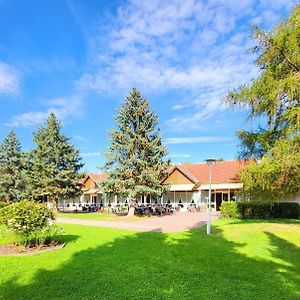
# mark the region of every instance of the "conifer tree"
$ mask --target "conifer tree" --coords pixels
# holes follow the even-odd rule
[[[248,109],[250,118],[263,117],[267,120],[267,126],[263,126],[254,131],[240,130],[237,133],[242,142],[240,156],[244,158],[252,157],[259,158],[270,151],[278,140],[284,140],[291,137],[291,125],[294,132],[299,134],[300,128],[299,116],[300,114],[300,82],[299,78],[300,66],[300,5],[298,4],[287,19],[273,28],[270,32],[266,32],[257,26],[253,28],[253,33],[252,38],[257,42],[252,51],[258,56],[256,62],[261,71],[259,77],[247,84],[241,86],[227,95],[227,102],[234,107],[239,106],[244,107]]]
[[[254,131],[239,130],[238,135],[242,143],[240,156],[244,158],[255,158],[241,172],[240,176],[243,183],[243,195],[252,200],[279,200],[286,196],[296,194],[300,191],[300,79],[300,5],[297,4],[287,19],[276,26],[269,33],[256,26],[253,31],[253,38],[258,42],[253,51],[258,55],[256,63],[261,69],[260,75],[248,84],[240,87],[227,95],[227,102],[234,107],[239,105],[248,109],[250,118],[263,117],[267,120],[267,126],[261,127]],[[259,163],[254,160],[258,159]]]
[[[31,152],[30,169],[30,179],[29,181],[31,197],[38,199],[43,199],[47,198],[53,205],[53,209],[56,210],[58,201],[60,198],[67,199],[71,199],[78,195],[79,191],[78,185],[79,171],[83,165],[77,149],[70,143],[70,139],[61,132],[62,127],[60,122],[56,117],[54,113],[51,113],[48,118],[44,126],[40,128],[35,132],[33,140],[36,144],[36,148]]]
[[[121,107],[115,119],[117,124],[117,129],[110,130],[110,145],[107,152],[103,154],[107,159],[103,168],[109,175],[108,179],[102,183],[103,190],[109,194],[125,195],[130,197],[134,203],[139,197],[147,195],[160,196],[166,189],[161,180],[165,177],[169,163],[165,158],[167,151],[166,147],[162,143],[162,139],[158,125],[158,119],[154,112],[150,110],[148,100],[142,97],[138,90],[133,89]]]
[[[22,197],[24,189],[24,155],[21,150],[21,146],[13,130],[11,130],[0,146],[0,200],[4,200],[8,202],[19,201]]]

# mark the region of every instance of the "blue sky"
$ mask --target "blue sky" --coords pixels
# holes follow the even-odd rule
[[[288,0],[249,0],[237,1],[231,0],[196,1],[192,0],[178,1],[108,1],[76,0],[72,1],[54,0],[0,0],[0,140],[6,136],[11,127],[15,130],[25,151],[33,147],[32,134],[44,121],[50,112],[55,112],[62,121],[65,133],[71,137],[74,144],[80,149],[87,171],[97,171],[97,166],[103,165],[103,158],[100,153],[107,147],[108,141],[107,131],[114,127],[113,115],[133,86],[138,88],[148,100],[158,116],[164,140],[168,147],[172,162],[199,162],[209,157],[232,159],[236,157],[238,141],[234,132],[239,128],[254,128],[258,121],[245,123],[246,112],[241,110],[232,111],[221,101],[229,90],[256,77],[259,72],[253,63],[255,59],[248,50],[253,44],[249,39],[251,24],[259,23],[267,30],[287,16],[295,2]]]

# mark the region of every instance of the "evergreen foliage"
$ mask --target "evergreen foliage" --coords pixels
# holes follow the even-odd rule
[[[30,175],[27,182],[31,198],[44,199],[47,197],[53,204],[55,210],[57,207],[58,198],[64,198],[71,199],[78,195],[80,191],[78,185],[79,171],[83,165],[77,149],[70,143],[70,139],[68,137],[61,133],[61,124],[60,122],[52,112],[44,125],[35,132],[33,140],[36,144],[36,148],[31,152],[29,164],[30,170]]]
[[[257,40],[258,44],[253,50],[258,56],[256,63],[261,70],[260,76],[249,84],[241,86],[227,96],[227,102],[233,106],[240,106],[250,109],[249,118],[262,117],[267,118],[267,128],[260,127],[257,131],[239,130],[238,135],[242,141],[241,157],[259,159],[251,161],[247,167],[241,171],[241,179],[244,184],[242,193],[247,199],[256,200],[276,200],[298,193],[300,188],[300,74],[300,5],[297,5],[287,20],[278,25],[274,29],[267,33],[258,27],[253,28],[253,38]]]
[[[242,142],[242,147],[240,155],[243,158],[253,157],[260,158],[270,150],[275,144],[277,140],[289,138],[292,134],[299,134],[300,124],[300,27],[300,5],[297,5],[287,20],[281,23],[269,32],[265,32],[256,25],[253,29],[252,38],[256,40],[257,44],[253,49],[254,53],[258,55],[256,63],[261,70],[260,76],[249,84],[243,85],[227,95],[227,102],[234,107],[241,106],[250,109],[249,118],[253,118],[258,116],[267,118],[267,127],[261,127],[256,131],[239,130],[238,135]]]
[[[106,193],[130,196],[133,202],[139,197],[146,195],[160,196],[165,191],[166,187],[162,184],[162,180],[166,175],[167,169],[169,165],[169,161],[165,159],[167,153],[167,149],[162,143],[162,138],[158,126],[158,119],[154,112],[150,110],[148,100],[142,97],[138,90],[133,89],[120,109],[116,117],[117,129],[110,130],[110,145],[107,152],[104,154],[106,158],[106,162],[103,168],[109,175],[109,178],[102,183],[102,187]]]
[[[16,136],[14,131],[11,130],[0,146],[0,200],[3,200],[7,202],[11,202],[16,201],[21,199],[24,191],[24,155],[21,150],[21,146]]]

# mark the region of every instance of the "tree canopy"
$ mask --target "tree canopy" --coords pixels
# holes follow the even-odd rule
[[[246,169],[241,172],[241,181],[243,182],[244,186],[242,193],[245,197],[251,200],[277,200],[296,193],[300,190],[300,157],[299,153],[300,135],[298,135],[289,140],[281,140],[276,142],[275,145],[268,154],[263,156],[259,162],[253,161],[250,162]]]
[[[297,5],[286,20],[267,33],[258,27],[254,27],[252,36],[258,43],[252,50],[257,54],[256,63],[261,70],[259,77],[231,92],[227,97],[227,103],[234,107],[239,106],[249,109],[249,118],[265,117],[267,126],[261,126],[255,131],[240,130],[237,132],[242,144],[240,156],[244,158],[256,158],[241,173],[241,178],[244,184],[243,192],[245,196],[251,199],[267,199],[272,200],[281,198],[292,193],[297,193],[300,189],[300,67],[300,5]]]
[[[20,200],[23,194],[24,186],[24,154],[21,150],[21,146],[19,141],[16,136],[15,131],[11,130],[0,146],[0,200],[4,200],[10,202]]]
[[[238,135],[241,139],[242,145],[240,156],[246,158],[251,157],[260,158],[270,150],[278,139],[287,139],[290,135],[299,133],[300,123],[300,5],[297,5],[292,12],[288,19],[278,25],[268,33],[264,31],[256,25],[253,29],[252,37],[257,43],[253,50],[257,57],[256,63],[261,71],[259,77],[248,84],[243,85],[230,93],[227,97],[227,103],[234,107],[239,106],[249,109],[249,118],[262,117],[266,118],[267,126],[259,127],[257,131],[238,130]]]
[[[102,184],[104,191],[109,194],[129,195],[133,201],[143,195],[161,195],[165,188],[161,181],[166,175],[169,162],[165,157],[167,153],[167,149],[162,143],[162,139],[158,125],[158,118],[149,107],[148,100],[142,97],[138,90],[133,89],[120,108],[116,117],[116,129],[110,130],[110,145],[107,151],[104,155],[106,158],[106,162],[103,168],[110,176]]]
[[[79,193],[78,181],[79,177],[79,171],[83,165],[77,149],[70,143],[70,139],[61,132],[61,123],[56,117],[54,113],[51,113],[44,125],[35,132],[33,140],[36,144],[36,148],[31,152],[30,169],[30,179],[28,183],[32,197],[40,197],[47,196],[53,204],[55,209],[59,198],[66,198],[71,199]]]

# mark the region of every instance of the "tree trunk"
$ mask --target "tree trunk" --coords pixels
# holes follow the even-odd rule
[[[134,200],[133,199],[130,203],[130,205],[127,216],[130,217],[134,216],[135,211],[135,207],[136,201]]]
[[[136,207],[130,206],[130,208],[129,208],[127,216],[130,217],[134,216],[135,208]]]
[[[53,196],[51,200],[52,204],[52,210],[55,212],[59,211],[58,210],[58,201],[57,197]]]

